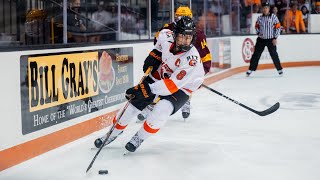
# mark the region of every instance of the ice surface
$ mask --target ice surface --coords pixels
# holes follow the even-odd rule
[[[122,135],[99,154],[89,174],[84,173],[97,150],[92,150],[94,139],[105,133],[107,130],[102,130],[1,172],[0,179],[7,180],[96,180],[104,179],[113,180],[162,180],[166,179],[179,180],[274,180],[319,180],[320,176],[320,86],[319,82],[320,72],[320,67],[309,67],[305,68],[290,68],[284,69],[284,76],[280,77],[274,69],[254,72],[249,78],[245,77],[245,73],[236,75],[209,86],[250,107],[260,111],[266,109],[278,101],[281,103],[280,109],[271,115],[261,117],[203,88],[193,95],[191,103],[192,107],[189,119],[184,122],[180,112],[172,116],[164,127],[154,136],[146,140],[135,153],[123,156],[125,145],[141,126],[133,121]],[[109,175],[99,175],[98,170],[109,170]]]

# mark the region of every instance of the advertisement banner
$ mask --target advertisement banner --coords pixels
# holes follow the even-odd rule
[[[214,39],[209,39],[211,40],[207,42],[209,48],[212,56],[212,65],[211,72],[215,73],[220,71],[231,67],[231,39],[229,38],[216,38]]]
[[[250,63],[252,56],[254,52],[256,40],[256,37],[255,39],[250,37],[247,38],[246,37],[242,44],[242,58],[245,63]],[[268,48],[265,48],[260,57],[259,61],[263,63],[268,61],[272,60],[268,50]]]
[[[72,52],[57,54],[26,55],[20,57],[21,105],[22,134],[26,134],[70,120],[126,101],[124,92],[128,88],[133,86],[133,47],[126,47],[124,48],[117,48],[101,50],[93,50],[82,52]]]

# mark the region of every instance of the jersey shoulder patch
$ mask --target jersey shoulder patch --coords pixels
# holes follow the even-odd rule
[[[173,32],[171,30],[167,29],[162,29],[164,30],[161,30],[159,34],[158,41],[162,42],[167,41],[172,41],[173,39]]]

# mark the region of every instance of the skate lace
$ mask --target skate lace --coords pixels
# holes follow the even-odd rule
[[[190,112],[190,101],[187,101],[182,108],[182,112]]]
[[[130,139],[130,143],[132,143],[136,148],[140,146],[144,140],[139,137],[137,133],[132,137],[131,141]]]

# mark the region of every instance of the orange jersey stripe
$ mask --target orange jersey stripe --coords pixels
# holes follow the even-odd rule
[[[172,94],[178,91],[179,90],[175,83],[170,79],[164,79],[164,82],[167,88]]]
[[[144,130],[148,132],[149,133],[150,133],[154,134],[158,132],[160,128],[158,129],[154,129],[149,126],[145,120],[144,125]]]
[[[279,27],[280,29],[281,25],[282,24],[278,23],[274,25],[274,28],[278,29]]]
[[[189,93],[191,94],[193,91],[189,89],[185,88],[182,88],[185,90]]]
[[[257,29],[261,27],[260,26],[257,22],[255,25],[256,30]]]

